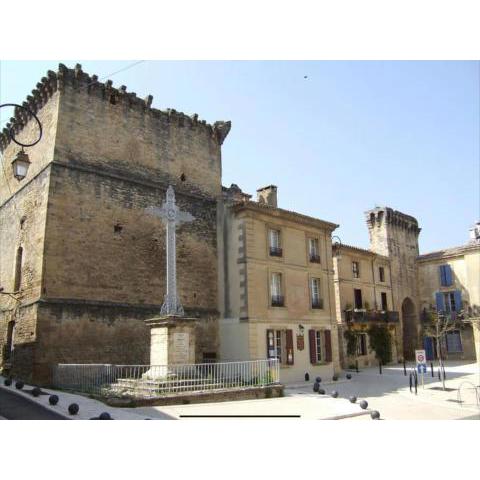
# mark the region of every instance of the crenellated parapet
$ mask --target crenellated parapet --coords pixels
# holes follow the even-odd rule
[[[231,122],[218,121],[211,125],[204,120],[200,120],[197,113],[190,116],[182,112],[178,112],[174,109],[161,110],[152,108],[153,96],[149,95],[143,99],[138,97],[135,92],[127,92],[127,87],[123,85],[118,88],[113,87],[113,83],[110,79],[104,83],[100,82],[97,75],[90,75],[83,71],[81,65],[77,64],[74,69],[69,69],[63,64],[59,64],[58,72],[48,71],[47,76],[43,77],[36,87],[27,98],[23,105],[35,114],[48,102],[55,92],[64,92],[69,89],[73,89],[94,96],[119,108],[126,108],[137,111],[144,115],[163,120],[180,127],[194,129],[203,129],[221,146],[231,129]],[[32,115],[23,109],[17,108],[9,122],[0,134],[0,151],[4,151],[11,140],[10,133],[11,129],[17,134],[22,131],[27,122],[31,119]]]
[[[414,217],[395,210],[389,207],[377,207],[364,213],[369,230],[370,229],[381,226],[385,224],[387,225],[394,226],[401,229],[418,235],[422,229],[418,227],[418,221]]]

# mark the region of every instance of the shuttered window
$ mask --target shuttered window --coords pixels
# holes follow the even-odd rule
[[[315,330],[313,329],[309,331],[310,360],[312,364],[317,364],[323,362],[332,362],[332,355],[331,334],[330,330]]]
[[[280,362],[281,365],[294,365],[293,331],[289,329],[285,330],[277,330],[269,329],[266,331],[267,343],[267,358],[277,358]]]
[[[353,278],[358,278],[360,277],[360,273],[359,262],[355,261],[353,261],[352,264],[352,270]]]
[[[443,265],[439,265],[440,285],[443,286],[451,286],[452,284],[452,275],[451,266],[447,264]]]

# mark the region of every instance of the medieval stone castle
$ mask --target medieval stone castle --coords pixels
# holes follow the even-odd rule
[[[459,310],[463,304],[480,305],[480,232],[478,226],[472,229],[470,244],[419,256],[418,241],[420,230],[416,218],[385,207],[366,212],[371,247],[367,250],[331,242],[335,224],[279,208],[275,185],[259,189],[256,201],[234,184],[228,188],[221,186],[221,147],[230,130],[230,122],[217,121],[213,125],[171,109],[163,111],[152,108],[152,96],[142,100],[122,86],[118,89],[83,72],[80,64],[71,70],[60,64],[57,72],[48,71],[24,103],[42,122],[44,133],[41,142],[27,150],[31,164],[24,179],[15,179],[10,166],[21,148],[10,140],[10,127],[27,140],[36,138],[36,123],[19,109],[0,137],[4,173],[0,172],[0,286],[11,295],[0,295],[0,369],[33,382],[49,383],[53,364],[64,363],[150,364],[149,330],[143,321],[159,313],[165,291],[165,229],[160,219],[145,214],[145,207],[160,206],[168,185],[174,186],[178,206],[196,218],[177,230],[177,269],[180,300],[188,316],[197,318],[195,362],[280,358],[283,381],[300,381],[306,372],[328,376],[348,365],[352,358],[346,350],[343,332],[350,327],[358,336],[356,359],[369,366],[375,357],[364,331],[371,322],[384,322],[392,333],[393,361],[411,357],[414,349],[429,344],[421,325],[421,310],[442,301],[442,307]],[[447,337],[445,349],[452,357],[475,358],[474,335],[467,329]]]

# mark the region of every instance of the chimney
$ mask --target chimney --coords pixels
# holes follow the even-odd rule
[[[479,220],[470,230],[470,243],[475,244],[480,243],[480,222]]]
[[[268,186],[264,187],[257,190],[257,202],[261,204],[265,204],[272,207],[277,208],[277,186],[273,185]]]

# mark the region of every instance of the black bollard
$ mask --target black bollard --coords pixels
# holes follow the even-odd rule
[[[409,382],[410,394],[412,391],[412,375],[410,372],[409,377]]]
[[[441,380],[441,378],[440,367],[438,370],[438,379]]]
[[[418,377],[415,371],[414,379],[415,395],[417,395],[418,379]]]
[[[359,373],[358,364],[358,359],[357,361],[356,359],[355,364],[356,373]]]
[[[379,374],[382,374],[382,363],[380,359],[379,364]]]
[[[430,363],[431,369],[431,376],[434,377],[434,375],[433,362]]]
[[[406,367],[406,363],[404,358],[403,360],[403,364],[404,374],[405,377],[407,374]]]
[[[308,372],[306,372],[305,375],[305,381],[309,381],[310,377]]]

